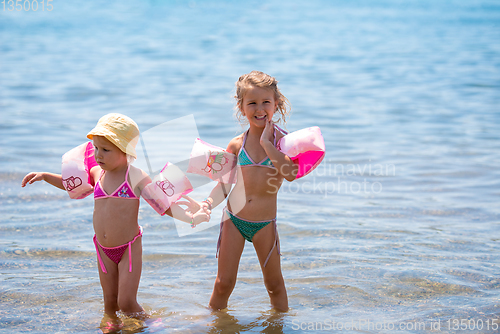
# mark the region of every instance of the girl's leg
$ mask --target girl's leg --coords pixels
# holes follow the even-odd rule
[[[119,310],[118,303],[118,266],[110,259],[102,251],[99,246],[98,249],[99,253],[107,272],[107,273],[102,272],[101,266],[97,258],[97,264],[101,286],[103,291],[104,307],[105,313],[112,317],[116,316],[116,312]]]
[[[129,250],[127,249],[118,265],[118,270],[119,274],[118,279],[118,293],[117,300],[119,308],[125,315],[134,315],[147,316],[144,314],[140,315],[139,313],[143,313],[144,309],[137,303],[137,293],[139,286],[142,268],[142,237],[136,239],[134,243],[131,245],[132,261],[132,272],[129,272]]]
[[[226,309],[228,300],[234,288],[236,281],[240,258],[243,250],[245,240],[239,231],[229,219],[224,221],[221,233],[221,240],[218,259],[218,271],[209,305],[214,310]]]
[[[288,299],[284,281],[281,270],[280,259],[278,251],[278,246],[274,248],[265,267],[264,264],[277,238],[274,223],[271,223],[256,233],[252,240],[260,263],[264,278],[264,282],[270,298],[272,307],[279,311],[286,312],[288,309]]]

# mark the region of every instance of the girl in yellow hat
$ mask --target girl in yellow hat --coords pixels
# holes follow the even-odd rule
[[[138,225],[139,197],[146,186],[151,183],[151,179],[144,171],[131,165],[130,162],[137,157],[135,150],[139,137],[139,130],[137,124],[127,116],[115,113],[103,116],[87,137],[93,141],[95,162],[88,167],[89,181],[94,187],[93,191],[95,202],[93,221],[95,234],[93,239],[96,248],[100,280],[103,291],[105,313],[120,323],[115,313],[120,310],[126,315],[141,319],[148,318],[147,314],[137,301],[137,294],[142,268],[142,227]],[[22,187],[42,180],[61,189],[70,190],[61,175],[45,172],[31,172],[22,179]],[[209,215],[203,210],[193,213],[183,209],[174,202],[165,213],[180,220],[190,222],[193,226],[209,219]]]

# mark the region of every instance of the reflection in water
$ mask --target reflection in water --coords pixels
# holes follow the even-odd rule
[[[109,315],[105,312],[104,315],[102,319],[100,324],[100,328],[103,333],[113,333],[118,331],[122,329],[123,327],[123,323],[120,318],[115,315]]]
[[[155,325],[162,319],[157,319],[150,322],[148,318],[141,312],[138,317],[123,316],[112,315],[104,313],[103,317],[101,321],[100,328],[103,333],[137,333],[141,333],[146,332],[149,326],[155,327]]]
[[[276,334],[283,333],[285,313],[275,311],[271,309],[271,314],[264,314],[248,324],[243,324],[234,316],[228,313],[227,309],[220,311],[215,311],[212,313],[215,317],[211,324],[211,328],[207,333],[212,334],[237,333],[249,331],[256,328],[260,329],[262,333]]]
[[[261,321],[260,320],[264,318],[264,322],[260,323],[260,327],[263,327],[261,333],[269,333],[267,334],[276,333],[283,333],[284,324],[284,320],[286,313],[278,312],[274,312],[270,316],[266,316],[264,315],[258,319],[257,319],[259,323]]]
[[[239,323],[238,319],[228,313],[226,309],[218,311],[214,311],[213,314],[215,317],[211,325],[212,326],[208,332],[210,334],[234,333],[238,333],[246,329],[246,326]]]

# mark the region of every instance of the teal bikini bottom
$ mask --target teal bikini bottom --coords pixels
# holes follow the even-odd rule
[[[264,268],[265,267],[273,251],[276,246],[278,247],[278,254],[281,255],[280,251],[278,235],[277,230],[276,218],[269,221],[251,221],[243,219],[235,215],[226,207],[224,210],[227,214],[232,223],[235,225],[243,237],[251,243],[255,234],[260,230],[269,224],[273,223],[275,227],[275,241],[271,250],[268,255],[264,264]],[[220,229],[219,240],[218,240],[216,257],[217,257],[220,249],[221,238],[224,219],[224,214],[220,225]]]
[[[254,235],[260,230],[269,224],[273,223],[277,220],[275,219],[268,221],[250,221],[242,219],[235,215],[226,208],[227,215],[228,214],[230,219],[233,223],[238,229],[242,235],[247,241],[251,242]]]

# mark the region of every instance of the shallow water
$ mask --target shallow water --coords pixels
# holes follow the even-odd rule
[[[115,4],[97,1],[55,2],[53,11],[0,11],[0,162],[0,332],[99,332],[103,309],[92,236],[92,199],[71,202],[66,194],[43,183],[20,189],[21,178],[31,170],[59,171],[61,154],[83,142],[86,134],[106,112],[122,112],[136,120],[142,132],[179,117],[193,115],[201,138],[221,147],[242,130],[233,117],[232,85],[240,75],[258,68],[277,77],[294,110],[286,127],[291,131],[319,124],[328,150],[323,163],[309,177],[283,185],[279,198],[278,223],[282,254],[282,264],[291,310],[283,314],[272,312],[252,244],[247,244],[241,262],[238,283],[229,301],[228,312],[212,313],[207,308],[217,268],[215,253],[218,225],[180,238],[173,220],[159,216],[143,201],[139,219],[144,228],[144,265],[138,299],[152,316],[145,324],[127,320],[123,332],[247,333],[316,332],[334,329],[359,333],[399,332],[404,333],[451,332],[494,333],[500,321],[500,257],[499,154],[500,51],[499,36],[500,8],[495,1],[376,1],[244,2],[123,1]],[[207,195],[207,184],[193,192],[200,199]],[[220,211],[211,218],[216,224]]]

